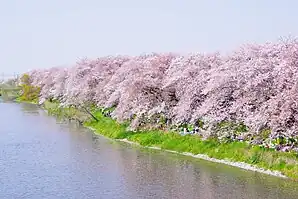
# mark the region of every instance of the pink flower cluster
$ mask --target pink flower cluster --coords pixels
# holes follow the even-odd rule
[[[44,70],[36,70],[28,72],[33,85],[41,87],[41,100],[52,98],[58,99],[64,104],[80,104],[88,102],[96,103],[99,107],[117,107],[111,115],[119,121],[133,118],[133,123],[137,125],[142,118],[151,116],[155,114],[161,114],[175,123],[193,123],[199,119],[210,125],[223,121],[243,122],[253,132],[259,132],[263,129],[268,128],[272,130],[272,134],[282,132],[289,136],[297,136],[298,124],[298,41],[291,40],[285,42],[269,43],[258,45],[245,45],[228,55],[223,56],[218,53],[210,54],[191,54],[182,56],[174,54],[151,54],[133,57],[126,56],[104,57],[93,60],[85,59],[68,68],[52,68]]]

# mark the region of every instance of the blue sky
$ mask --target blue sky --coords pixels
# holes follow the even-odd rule
[[[64,66],[74,63],[81,57],[88,57],[92,58],[101,56],[121,54],[136,55],[149,52],[176,52],[180,53],[220,51],[227,52],[232,50],[244,43],[275,41],[281,36],[296,36],[298,32],[298,12],[294,12],[298,7],[298,0],[161,0],[104,0],[0,0],[0,73],[24,72],[34,68],[45,68],[53,66]]]

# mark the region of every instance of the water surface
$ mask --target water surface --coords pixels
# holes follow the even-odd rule
[[[57,121],[55,118],[47,116],[45,112],[39,109],[34,105],[26,104],[0,103],[0,122],[1,126],[0,137],[0,198],[8,199],[27,198],[40,199],[75,198],[79,199],[92,198],[112,199],[117,198],[134,199],[151,198],[157,199],[162,198],[189,199],[193,198],[216,199],[298,199],[298,186],[295,182],[223,165],[165,152],[139,148],[134,146],[109,140],[95,135],[90,131],[75,124],[69,124]]]

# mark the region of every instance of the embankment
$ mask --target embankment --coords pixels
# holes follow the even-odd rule
[[[68,115],[78,114],[77,110],[71,107],[92,107],[93,114],[100,119],[87,122],[79,116],[75,119],[95,129],[108,137],[133,141],[145,146],[154,146],[165,149],[196,154],[204,154],[215,158],[247,163],[268,169],[277,170],[290,177],[297,178],[298,128],[298,40],[288,40],[275,43],[269,43],[257,45],[247,45],[227,55],[215,53],[206,54],[202,53],[183,55],[156,53],[138,56],[115,56],[103,57],[93,60],[85,59],[81,60],[69,68],[54,68],[31,71],[23,75],[19,81],[22,90],[21,101],[33,101],[43,105],[45,101],[59,102],[61,106],[51,111],[60,114],[65,111]],[[190,135],[180,136],[181,131]]]
[[[128,123],[119,123],[111,118],[103,115],[105,115],[104,111],[96,108],[91,108],[91,113],[99,120],[97,121],[88,116],[88,113],[76,108],[70,107],[61,107],[59,103],[46,101],[43,105],[43,107],[50,115],[54,115],[62,119],[66,119],[75,120],[83,123],[84,126],[91,129],[96,133],[114,139],[125,142],[155,149],[159,149],[174,153],[178,153],[214,162],[226,164],[248,170],[250,170],[280,177],[288,177],[295,180],[298,180],[298,159],[295,153],[286,153],[251,145],[245,142],[220,143],[215,139],[208,139],[203,141],[201,137],[194,135],[187,135],[183,136],[173,132],[167,132],[159,130],[127,131]]]

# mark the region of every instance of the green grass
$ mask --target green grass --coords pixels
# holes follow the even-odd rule
[[[134,132],[126,130],[130,123],[119,123],[112,119],[113,118],[106,117],[102,114],[102,110],[95,109],[91,111],[99,121],[89,119],[88,121],[84,122],[84,126],[91,127],[96,131],[95,133],[100,134],[113,139],[123,139],[125,138],[131,141],[138,143],[143,146],[154,146],[169,150],[180,152],[189,152],[195,154],[205,154],[211,157],[219,159],[227,159],[231,161],[238,161],[247,163],[267,169],[280,171],[285,175],[293,179],[298,180],[298,159],[297,154],[291,153],[279,152],[272,150],[262,148],[258,146],[252,146],[244,142],[239,142],[221,143],[214,139],[204,140],[197,136],[191,135],[182,136],[176,133],[170,132],[166,132],[159,130],[146,130]],[[50,114],[62,117],[70,118],[71,117],[80,117],[85,114],[74,108],[60,108],[58,103],[45,102],[44,108],[48,110]]]
[[[1,95],[3,99],[8,100],[12,100],[16,99],[19,95],[19,93],[20,89],[18,88],[10,87],[2,85],[0,85],[0,97]]]
[[[88,119],[89,119],[87,113],[85,113],[73,107],[65,107],[61,108],[57,102],[53,102],[45,101],[45,102],[43,105],[43,106],[48,112],[48,114],[53,115],[54,115],[59,118],[62,119],[76,120],[82,122]]]
[[[27,100],[19,96],[18,96],[16,97],[15,97],[14,101],[20,103],[27,103],[34,104],[38,104],[38,98],[33,100]]]

